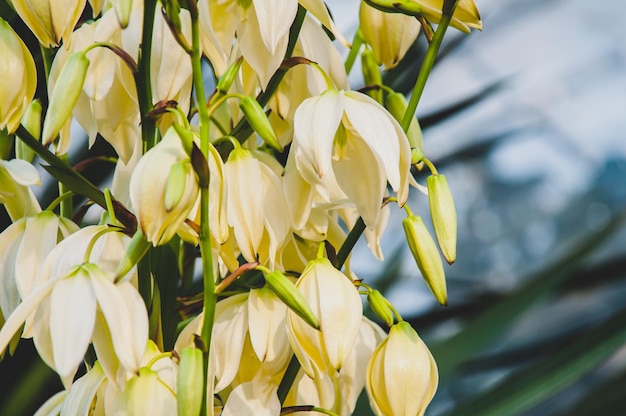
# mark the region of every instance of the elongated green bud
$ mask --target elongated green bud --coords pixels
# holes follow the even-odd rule
[[[240,107],[243,112],[246,119],[253,129],[263,140],[269,146],[279,151],[283,150],[269,121],[265,113],[259,103],[254,98],[247,96],[243,96],[240,101]]]
[[[204,385],[203,374],[203,355],[201,349],[194,347],[187,347],[182,350],[179,363],[177,381],[177,394],[178,416],[198,416],[201,410]]]
[[[407,134],[406,132],[412,154],[411,163],[414,164],[418,163],[422,160],[424,156],[422,131],[416,117],[412,118]],[[406,99],[403,94],[394,92],[387,95],[385,102],[385,106],[396,120],[401,123],[408,105]]]
[[[427,179],[427,184],[431,216],[435,232],[439,246],[444,257],[449,264],[453,264],[456,259],[457,225],[457,216],[453,197],[446,178],[443,174],[429,176]]]
[[[426,227],[421,217],[416,215],[409,215],[402,222],[409,247],[416,261],[418,267],[429,288],[439,303],[445,306],[447,305],[447,293],[445,277],[442,261],[436,245],[432,237]]]
[[[285,305],[295,312],[299,316],[308,324],[315,329],[320,329],[319,322],[302,294],[286,276],[278,271],[274,271],[265,274],[265,280],[268,286]]]
[[[361,54],[362,71],[364,79],[365,85],[370,86],[374,85],[379,86],[383,84],[382,78],[378,64],[376,61],[373,50],[366,48]],[[368,90],[367,94],[378,102],[382,104],[382,90],[378,89]]]
[[[389,306],[388,302],[381,293],[381,292],[377,290],[373,290],[368,293],[367,298],[369,304],[373,312],[390,327],[394,324],[394,320],[393,314]]]
[[[241,67],[243,60],[242,56],[231,64],[220,78],[216,86],[218,93],[222,95],[226,95],[239,71]]]
[[[30,103],[22,117],[21,123],[26,129],[35,139],[39,139],[41,134],[41,125],[42,105],[38,98]],[[16,144],[16,157],[29,162],[30,164],[34,160],[35,154],[33,150],[17,137]]]
[[[122,259],[119,264],[115,274],[115,280],[116,282],[122,279],[143,257],[148,251],[151,245],[151,243],[147,241],[140,228],[134,235],[131,240]]]
[[[74,107],[81,93],[89,64],[89,60],[83,51],[74,53],[70,56],[61,71],[55,85],[51,95],[47,114],[44,123],[42,136],[44,145],[50,144],[56,137],[64,125],[71,116]]]
[[[422,16],[422,9],[421,5],[416,2],[408,0],[364,0],[366,4],[379,10],[384,12],[391,13],[401,13],[413,16]]]

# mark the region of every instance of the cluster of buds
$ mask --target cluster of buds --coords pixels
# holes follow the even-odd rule
[[[14,352],[21,338],[31,338],[42,360],[58,374],[65,388],[42,405],[37,414],[208,415],[352,414],[364,389],[376,415],[422,415],[438,389],[437,363],[418,334],[381,293],[351,273],[349,253],[362,232],[374,256],[382,259],[381,239],[393,204],[409,213],[403,223],[409,248],[425,281],[439,303],[448,303],[442,256],[450,265],[456,259],[456,212],[447,180],[426,157],[414,103],[383,84],[382,72],[398,65],[423,28],[433,57],[441,43],[432,40],[433,23],[441,37],[448,25],[464,31],[482,26],[473,0],[366,0],[360,4],[358,42],[344,65],[336,43],[349,46],[322,0],[211,0],[191,1],[13,0],[10,5],[41,45],[42,59],[36,59],[8,21],[0,19],[0,198],[12,223],[0,233],[0,355]],[[69,145],[78,132],[81,125],[92,146],[97,139],[108,142],[117,155],[111,186],[102,190],[67,163]],[[59,196],[43,211],[31,187],[40,184],[40,171],[32,164],[36,154],[49,164],[43,167],[59,182]],[[427,194],[436,243],[422,219],[406,206],[411,186]],[[351,90],[347,80],[353,60],[361,52],[366,89]],[[82,214],[94,204],[103,207],[99,224],[84,223]],[[425,187],[418,184],[410,169],[430,169]],[[205,94],[208,65],[216,81],[213,95]],[[379,323],[365,317],[361,295],[365,296]],[[87,197],[90,202],[75,210],[75,194]],[[46,79],[45,88],[36,89],[38,79]],[[89,12],[94,19],[79,22]]]

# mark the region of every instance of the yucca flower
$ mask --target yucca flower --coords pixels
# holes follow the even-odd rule
[[[311,185],[320,183],[332,171],[339,187],[356,207],[368,228],[375,228],[380,216],[381,206],[388,182],[397,195],[399,205],[403,205],[407,198],[410,173],[410,150],[406,136],[397,121],[379,104],[369,96],[353,91],[340,91],[329,89],[322,94],[306,99],[296,110],[294,121],[294,140],[297,144],[295,151],[295,166],[304,180]]]
[[[86,0],[13,0],[12,2],[16,12],[31,30],[37,38],[42,46],[46,48],[59,46],[62,40],[67,42],[68,37],[72,32],[85,7]]]
[[[438,383],[438,373],[436,364],[429,350],[409,323],[402,321],[392,327],[387,338],[377,347],[369,361],[367,369],[366,386],[371,405],[377,416],[408,416],[423,415],[436,391]]]
[[[386,13],[368,5],[364,2],[361,2],[359,15],[360,29],[365,42],[372,48],[377,63],[388,69],[394,68],[402,59],[419,34],[420,28],[419,23],[414,17],[405,15],[400,13]]]
[[[453,14],[450,26],[470,34],[470,28],[482,30],[482,21],[474,0],[459,0],[458,4]],[[438,23],[441,18],[443,5],[447,0],[410,0],[419,4],[422,8],[422,15],[432,23]]]
[[[22,40],[5,20],[0,17],[0,56],[2,56],[0,63],[0,106],[0,130],[7,128],[10,134],[18,127],[23,114],[33,98],[37,84],[37,76],[35,64],[30,52]]]
[[[39,269],[31,291],[11,314],[0,331],[0,352],[4,350],[14,335],[24,324],[23,337],[32,337],[38,352],[42,359],[59,374],[66,385],[70,383],[77,368],[83,358],[88,345],[92,342],[105,367],[104,357],[118,362],[125,371],[137,371],[147,338],[148,325],[146,308],[129,275],[117,283],[113,283],[114,272],[120,257],[125,249],[123,239],[127,242],[129,238],[119,233],[108,233],[102,237],[105,226],[90,226],[77,231],[60,242],[48,255]]]
[[[358,334],[362,317],[362,304],[357,290],[348,278],[342,273],[332,266],[328,259],[320,258],[310,262],[298,280],[296,286],[302,293],[305,299],[318,319],[320,330],[314,329],[294,312],[289,310],[287,314],[287,332],[291,346],[301,364],[303,369],[309,377],[314,378],[323,373],[333,378],[340,371],[353,347]]]
[[[137,164],[131,178],[130,185],[130,198],[140,226],[147,240],[155,246],[167,243],[177,232],[189,215],[196,202],[199,192],[199,185],[189,157],[183,147],[181,139],[175,129],[171,127],[157,145],[144,154]]]

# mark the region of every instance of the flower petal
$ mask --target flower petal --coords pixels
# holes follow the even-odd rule
[[[52,341],[55,368],[61,377],[66,377],[74,374],[81,363],[90,341],[95,322],[96,304],[95,295],[91,286],[88,271],[80,266],[75,272],[59,281],[55,286],[50,297],[50,333]]]

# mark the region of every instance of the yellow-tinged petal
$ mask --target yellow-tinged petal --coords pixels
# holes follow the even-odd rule
[[[372,47],[376,60],[379,65],[384,65],[386,69],[392,69],[397,65],[417,38],[420,28],[419,24],[413,16],[409,16],[399,13],[389,13],[383,12],[368,5],[364,2],[361,2],[359,18],[360,20],[360,28],[366,43]]]
[[[392,327],[387,338],[382,342],[374,352],[368,364],[366,385],[371,404],[377,415],[411,416],[423,414],[434,395],[438,384],[438,373],[435,361],[426,346],[408,322],[400,322]]]
[[[115,399],[114,406],[114,414],[121,416],[143,416],[166,415],[173,415],[177,414],[177,406],[175,393],[162,382],[156,372],[147,368],[142,368],[137,376],[133,377]]]
[[[222,416],[274,416],[280,414],[281,405],[277,395],[277,387],[269,383],[262,381],[253,380],[253,381],[243,383],[235,387],[230,394],[222,412]]]
[[[311,377],[315,377],[315,371],[313,367],[332,376],[341,369],[354,344],[359,328],[362,316],[362,305],[358,292],[347,277],[332,266],[328,259],[320,259],[310,262],[296,284],[316,315],[320,324],[320,331],[313,329],[290,310],[287,317],[288,331],[289,338],[293,348],[305,371]]]

